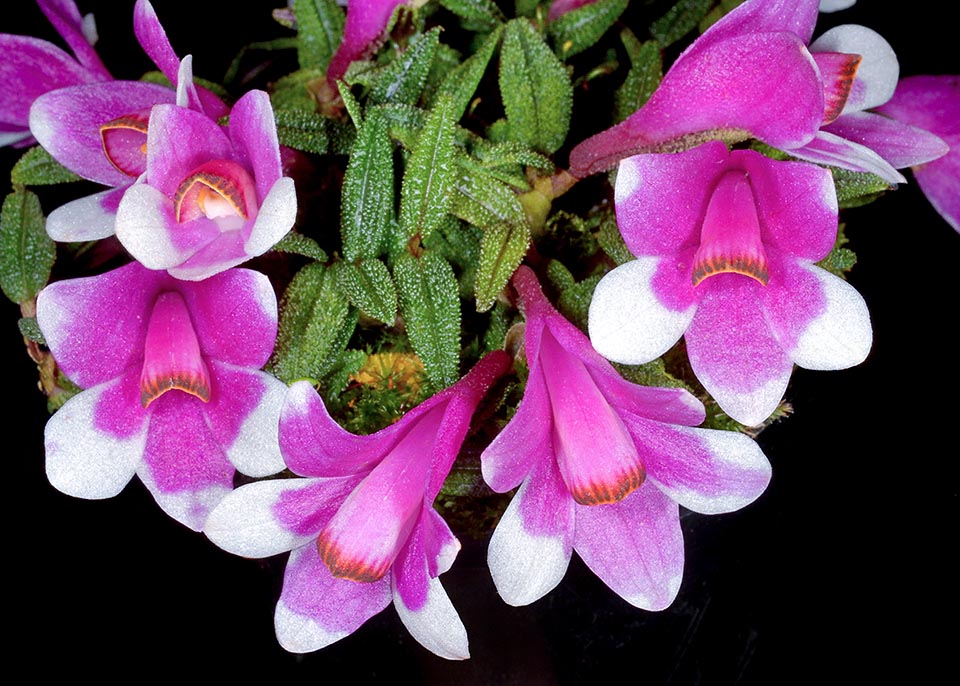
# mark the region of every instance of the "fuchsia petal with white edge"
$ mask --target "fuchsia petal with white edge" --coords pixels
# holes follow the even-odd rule
[[[264,200],[276,181],[282,177],[282,171],[278,136],[272,107],[268,93],[255,90],[247,93],[237,101],[230,112],[229,135],[234,144],[243,164],[251,169],[256,180],[257,195],[260,202]]]
[[[338,47],[327,68],[327,80],[332,83],[342,78],[351,62],[363,58],[377,47],[393,12],[398,5],[403,4],[404,0],[365,0],[361,2],[349,2],[342,41]]]
[[[642,609],[655,611],[665,609],[673,602],[681,585],[684,559],[683,539],[677,503],[650,483],[646,484],[617,504],[576,507],[576,531],[574,549],[592,571],[609,587],[630,604]]]
[[[52,240],[62,242],[83,242],[102,239],[113,235],[115,230],[117,207],[128,186],[123,186],[98,193],[65,203],[55,209],[47,216],[46,227],[47,234]]]
[[[84,20],[73,0],[38,0],[37,4],[54,27],[76,56],[79,63],[105,80],[110,79],[111,76],[93,47],[95,36],[89,36],[85,30]]]
[[[951,147],[940,137],[923,129],[871,112],[854,112],[845,115],[833,123],[825,127],[824,131],[864,146],[874,151],[892,166],[898,169],[919,165],[939,158],[947,154]]]

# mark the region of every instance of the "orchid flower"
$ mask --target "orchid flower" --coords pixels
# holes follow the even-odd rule
[[[3,95],[0,99],[0,146],[13,145],[20,147],[32,144],[33,140],[28,124],[30,106],[42,94],[64,87],[112,80],[111,76],[92,46],[96,36],[92,15],[85,20],[80,14],[73,0],[38,0],[38,5],[71,50],[72,56],[52,43],[31,37],[0,33],[0,79]]]
[[[449,660],[469,657],[466,631],[437,577],[451,567],[460,544],[432,505],[464,440],[474,409],[490,386],[509,368],[509,357],[501,350],[484,357],[465,377],[408,412],[400,421],[372,435],[360,436],[345,432],[328,414],[324,404],[308,381],[293,383],[281,413],[280,446],[290,471],[307,478],[262,481],[240,487],[212,512],[204,530],[214,543],[230,552],[248,557],[263,557],[291,551],[275,616],[277,640],[288,651],[299,653],[315,651],[348,635],[392,602],[404,624],[422,646]]]
[[[640,153],[673,152],[690,148],[713,138],[732,143],[754,137],[773,147],[786,150],[802,147],[814,138],[825,116],[825,90],[818,65],[806,47],[816,22],[818,7],[817,0],[747,0],[710,27],[677,58],[648,102],[626,120],[580,143],[570,152],[569,165],[571,174],[582,177],[613,167],[620,159]]]
[[[381,41],[389,21],[396,7],[414,0],[352,0],[348,5],[343,37],[328,66],[327,73],[328,82],[333,83],[342,78],[351,62],[361,59],[374,50]]]
[[[900,123],[927,131],[937,136],[949,147],[949,152],[942,157],[922,163],[908,163],[897,166],[911,166],[915,179],[932,205],[955,230],[960,231],[960,75],[933,76],[923,75],[905,78],[900,81],[893,96],[874,111]]]
[[[686,390],[638,386],[626,381],[591,346],[589,339],[555,310],[545,298],[532,271],[522,265],[512,278],[526,318],[524,341],[529,374],[522,402],[513,418],[481,455],[482,475],[492,490],[503,493],[521,485],[493,533],[488,551],[488,565],[500,595],[511,605],[525,605],[543,596],[561,581],[574,550],[605,584],[632,605],[649,610],[665,609],[674,599],[681,583],[684,555],[678,504],[704,514],[729,512],[748,505],[765,490],[771,475],[771,466],[756,443],[742,433],[693,428],[705,418],[704,406]]]
[[[136,473],[165,512],[192,529],[200,530],[209,510],[232,489],[235,470],[251,476],[265,476],[283,469],[277,427],[286,385],[260,369],[272,352],[277,330],[277,301],[268,278],[257,272],[239,268],[198,283],[184,282],[133,263],[102,275],[56,282],[41,290],[37,300],[37,320],[58,366],[72,381],[85,390],[70,398],[48,421],[45,432],[46,470],[50,484],[68,495],[90,499],[108,498],[118,494]]]
[[[615,191],[617,221],[627,246],[637,258],[614,269],[599,281],[589,310],[589,331],[594,347],[606,358],[631,365],[649,361],[664,353],[683,335],[693,372],[726,413],[743,424],[758,425],[774,411],[787,387],[794,362],[803,368],[823,370],[848,368],[864,360],[872,344],[872,330],[865,302],[852,285],[813,264],[827,255],[836,240],[839,210],[830,171],[804,162],[776,161],[749,150],[728,151],[723,143],[714,141],[684,153],[639,155],[620,162]]]
[[[146,169],[147,126],[152,105],[178,103],[178,92],[160,85],[143,82],[107,80],[101,83],[78,85],[50,91],[34,101],[29,114],[30,130],[40,144],[61,164],[84,178],[111,188],[67,203],[53,211],[47,219],[47,233],[56,241],[89,241],[113,235],[117,208],[123,194]],[[138,0],[134,12],[134,30],[142,47],[179,91],[179,103],[206,114],[215,119],[227,114],[228,108],[217,96],[193,83],[191,58],[187,56],[182,62],[177,58],[151,4],[146,0]]]
[[[256,90],[247,92],[232,108],[227,129],[201,112],[175,105],[155,105],[151,111],[147,132],[146,172],[125,192],[117,209],[116,237],[135,258],[150,269],[166,270],[178,279],[199,280],[239,264],[268,250],[294,226],[297,204],[293,179],[283,176],[278,136],[269,97],[265,92]]]

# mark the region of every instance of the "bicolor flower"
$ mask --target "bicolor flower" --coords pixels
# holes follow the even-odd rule
[[[771,475],[771,466],[756,443],[742,433],[693,428],[704,420],[704,406],[686,390],[639,386],[626,381],[591,346],[589,339],[555,310],[545,298],[532,271],[522,265],[512,278],[526,318],[524,341],[529,373],[522,401],[512,419],[481,455],[483,477],[493,490],[504,493],[520,485],[491,538],[488,554],[489,568],[500,595],[511,605],[525,605],[543,596],[561,581],[574,550],[603,582],[632,605],[649,610],[662,610],[674,600],[681,582],[684,559],[678,504],[700,513],[711,514],[733,511],[749,504],[765,490]]]
[[[352,62],[363,58],[372,53],[382,40],[388,23],[396,7],[412,0],[354,0],[348,3],[343,38],[328,66],[327,79],[331,84],[341,79]]]
[[[917,182],[932,205],[953,228],[960,232],[960,75],[931,76],[922,75],[905,78],[900,81],[892,97],[882,105],[876,108],[876,112],[902,125],[921,129],[935,135],[948,146],[949,151],[941,157],[925,162],[905,162],[895,166],[902,167],[910,166]]]
[[[191,57],[186,57],[182,62],[177,58],[151,5],[147,0],[138,0],[134,12],[134,29],[141,45],[177,90],[146,82],[106,80],[100,83],[79,85],[53,90],[36,99],[30,109],[29,118],[30,130],[40,144],[60,163],[84,178],[111,188],[67,203],[49,214],[46,226],[49,235],[57,241],[89,241],[113,235],[117,208],[123,194],[146,169],[147,128],[152,105],[177,103],[204,112],[215,119],[227,114],[228,108],[217,96],[193,83]]]
[[[120,492],[136,473],[165,512],[187,526],[199,531],[210,509],[232,490],[235,470],[254,477],[276,473],[283,468],[277,428],[286,385],[261,370],[273,349],[277,328],[277,300],[268,278],[257,272],[238,268],[198,283],[184,282],[134,263],[101,275],[57,282],[45,287],[38,296],[37,321],[61,370],[84,391],[70,398],[49,420],[45,429],[46,473],[52,485],[68,495],[90,499],[110,498]]]
[[[135,258],[150,269],[164,270],[180,279],[199,280],[239,264],[268,250],[294,226],[297,204],[293,179],[283,176],[278,136],[269,96],[264,91],[249,91],[234,105],[226,129],[201,112],[175,105],[156,105],[151,110],[146,140],[146,172],[125,192],[117,210],[116,237]]]
[[[321,399],[308,381],[293,383],[283,408],[280,426],[280,447],[291,471],[306,478],[264,481],[242,486],[224,500],[208,519],[204,532],[220,547],[245,557],[263,557],[291,551],[275,616],[275,629],[280,644],[290,652],[313,652],[348,635],[392,602],[405,626],[417,641],[436,654],[453,660],[469,657],[466,631],[437,577],[451,567],[460,544],[432,505],[464,440],[474,410],[486,391],[510,366],[509,356],[500,350],[485,356],[465,377],[408,412],[400,421],[372,435],[360,436],[346,432],[329,416]]]
[[[713,138],[731,143],[756,138],[775,148],[786,150],[802,147],[813,139],[824,119],[826,102],[820,67],[806,47],[812,34],[818,13],[818,0],[747,0],[710,27],[677,58],[648,102],[626,120],[582,142],[570,152],[569,172],[580,178],[613,167],[619,160],[640,153],[673,152],[691,148]]]
[[[0,145],[26,146],[33,142],[28,122],[30,106],[42,94],[65,87],[111,80],[111,76],[92,46],[97,37],[92,15],[82,17],[73,0],[38,0],[38,5],[71,50],[72,55],[51,43],[32,37],[0,33],[0,83],[3,95],[0,99]]]
[[[809,163],[776,161],[749,150],[728,151],[723,143],[715,141],[683,153],[639,155],[620,162],[615,197],[618,225],[628,248],[638,259],[617,267],[599,281],[589,311],[589,332],[595,348],[608,359],[629,364],[645,363],[663,354],[683,335],[691,368],[725,413],[747,426],[759,424],[773,412],[786,389],[794,364],[810,369],[841,369],[858,364],[866,358],[872,342],[872,328],[863,298],[846,281],[814,265],[830,251],[837,237],[837,202],[830,171]]]

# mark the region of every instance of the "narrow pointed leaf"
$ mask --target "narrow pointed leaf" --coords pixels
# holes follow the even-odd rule
[[[548,26],[557,54],[564,59],[579,53],[594,45],[614,24],[629,4],[629,0],[598,0],[562,15]]]
[[[659,42],[661,46],[666,47],[677,41],[698,26],[699,22],[704,18],[714,3],[714,0],[679,0],[670,10],[650,25],[650,33]]]
[[[493,167],[512,166],[516,165],[533,167],[539,171],[549,174],[554,172],[554,164],[549,158],[534,151],[527,146],[517,142],[509,141],[494,143],[482,142],[474,148],[474,153],[484,166]]]
[[[631,66],[623,83],[615,94],[615,118],[617,122],[623,121],[644,105],[659,85],[663,76],[662,57],[659,44],[655,41],[639,42],[629,29],[624,29],[621,33],[621,38],[631,61]]]
[[[859,172],[836,168],[830,168],[833,174],[839,207],[846,208],[861,206],[872,201],[885,191],[893,190],[894,186],[880,177],[868,172]]]
[[[392,220],[394,199],[392,147],[388,136],[386,121],[373,109],[368,115],[359,130],[345,174],[342,192],[342,214],[341,223],[345,257],[349,262],[366,257],[377,257],[383,252],[389,226]]]
[[[318,114],[302,110],[279,110],[274,112],[280,145],[315,154],[326,154],[329,150],[329,137],[327,131],[329,119]]]
[[[369,97],[370,104],[400,103],[413,105],[418,101],[429,74],[434,54],[439,42],[439,28],[435,28],[412,39],[406,51],[378,73]]]
[[[27,150],[16,163],[11,171],[11,180],[13,184],[28,186],[37,185],[50,185],[77,181],[82,180],[80,176],[72,172],[55,160],[45,149],[38,145]]]
[[[339,262],[336,268],[336,275],[342,289],[347,295],[352,303],[367,315],[387,325],[393,325],[397,312],[397,295],[393,280],[387,267],[378,259],[367,259],[354,264]]]
[[[441,389],[456,382],[459,376],[460,313],[457,283],[452,268],[440,255],[425,251],[419,258],[404,252],[394,265],[394,275],[399,293],[401,310],[412,346],[423,363],[427,375],[432,384]]]
[[[476,309],[480,312],[486,311],[492,306],[526,253],[531,239],[529,227],[525,221],[511,224],[501,224],[485,229],[481,244],[480,260],[475,282]]]
[[[572,104],[572,87],[567,70],[529,22],[523,19],[514,19],[507,24],[501,50],[499,81],[501,94],[506,112],[510,137],[542,152],[553,153],[564,143],[569,127]]]
[[[419,106],[391,104],[379,106],[375,108],[378,113],[382,115],[388,126],[390,137],[408,150],[412,150],[415,146],[426,121],[426,113]]]
[[[477,51],[456,68],[451,71],[440,85],[437,96],[446,95],[453,101],[453,109],[454,115],[458,120],[466,111],[485,73],[490,60],[498,45],[503,31],[502,25],[498,25],[485,40]]]
[[[353,122],[356,128],[359,128],[363,122],[362,108],[350,89],[349,85],[342,80],[337,82],[338,90],[347,112],[350,118]]]
[[[484,229],[504,224],[526,223],[526,214],[516,194],[506,185],[474,164],[470,164],[465,156],[458,167],[458,175],[454,188],[454,194],[450,211],[456,216],[473,225]]]
[[[330,369],[345,345],[344,330],[349,329],[351,333],[357,318],[351,315],[346,296],[341,293],[328,268],[318,263],[313,263],[301,269],[291,281],[282,299],[277,344],[268,369],[286,384],[302,378],[319,378]]]
[[[438,101],[436,107],[428,113],[424,126],[412,155],[409,160],[403,179],[399,219],[401,231],[408,237],[419,236],[424,241],[443,220],[451,204],[453,183],[455,176],[454,116],[450,99],[442,96]]]
[[[8,195],[4,201],[0,215],[0,287],[9,299],[19,304],[33,299],[49,280],[56,253],[55,244],[47,235],[45,229],[45,219],[38,197],[30,191],[19,190]]]
[[[474,30],[491,30],[506,20],[503,13],[493,0],[440,0],[440,4],[451,12],[467,21]]]
[[[301,68],[326,69],[342,38],[345,22],[345,16],[342,8],[333,0],[294,0],[293,8],[296,16],[298,29],[298,57]]]
[[[27,339],[31,341],[36,342],[42,345],[46,345],[45,339],[35,317],[23,317],[18,320],[18,328],[21,334]]]
[[[327,262],[328,258],[327,254],[319,245],[316,241],[302,234],[291,231],[273,246],[271,250],[305,256],[321,262]]]

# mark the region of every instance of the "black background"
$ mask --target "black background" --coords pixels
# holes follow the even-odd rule
[[[472,659],[463,663],[444,662],[415,643],[389,608],[346,639],[307,657],[287,654],[275,642],[271,616],[282,578],[283,557],[256,562],[231,556],[165,516],[136,481],[114,499],[96,502],[73,499],[54,490],[44,477],[42,433],[47,414],[33,366],[23,352],[16,327],[17,307],[5,301],[0,332],[6,364],[4,511],[7,661],[41,673],[137,676],[154,672],[225,674],[241,668],[250,677],[354,678],[362,681],[403,676],[427,683],[577,683],[616,675],[644,684],[768,684],[803,678],[908,678],[916,684],[951,668],[956,648],[958,480],[956,439],[958,374],[956,336],[960,237],[929,206],[913,182],[869,206],[843,212],[852,246],[860,258],[849,279],[866,299],[874,322],[874,347],[866,363],[840,373],[797,370],[788,393],[796,415],[759,437],[775,471],[770,488],[754,505],[727,516],[683,518],[688,562],[684,582],[674,606],[658,614],[629,607],[575,560],[561,586],[529,608],[511,608],[500,602],[484,565],[485,543],[467,541],[453,569],[441,578],[470,635]],[[266,13],[274,3],[262,2],[235,18],[226,3],[156,1],[155,5],[178,54],[194,53],[196,73],[217,78],[243,39],[287,35]],[[952,27],[934,2],[897,3],[898,14],[881,11],[873,0],[863,0],[852,11],[822,16],[818,30],[842,22],[863,23],[881,32],[899,53],[902,75],[959,72]],[[81,2],[82,11],[96,11],[105,61],[116,76],[133,78],[150,67],[129,30],[132,2]],[[31,2],[5,6],[1,31],[57,38]],[[3,168],[17,157],[4,149]]]

